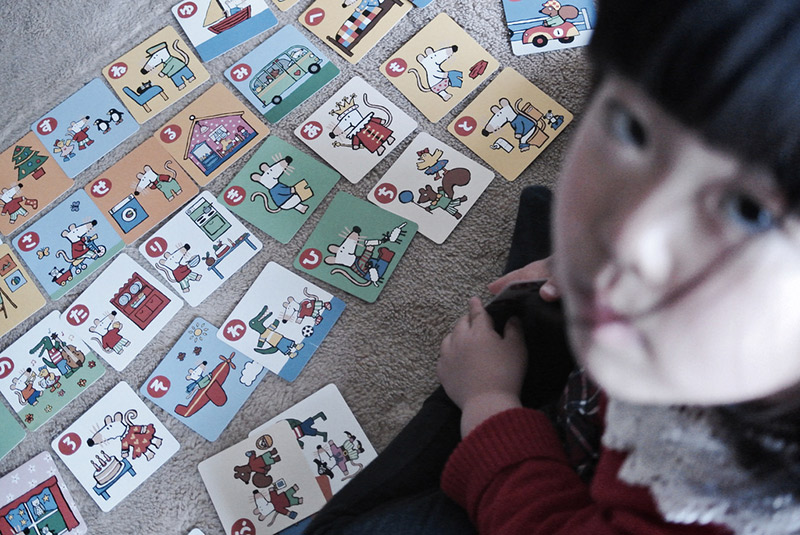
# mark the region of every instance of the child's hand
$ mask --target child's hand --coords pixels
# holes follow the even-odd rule
[[[503,338],[494,331],[492,321],[477,296],[469,300],[469,313],[458,320],[454,328],[444,339],[441,345],[437,370],[438,376],[447,394],[462,409],[461,431],[463,437],[483,420],[508,409],[521,406],[520,394],[527,364],[527,356],[523,337],[518,319],[513,318],[507,322]]]
[[[490,283],[488,286],[489,291],[495,295],[499,294],[505,287],[514,282],[547,279],[547,282],[541,287],[539,292],[542,299],[549,302],[560,300],[560,293],[557,285],[553,278],[551,271],[551,256],[547,258],[533,262],[516,270],[512,271]]]

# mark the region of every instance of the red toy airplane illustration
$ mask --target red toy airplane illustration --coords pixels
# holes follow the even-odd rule
[[[231,362],[236,352],[234,352],[227,358],[222,355],[218,355],[221,361],[210,374],[205,376],[197,382],[202,385],[196,392],[189,403],[186,405],[176,405],[175,412],[180,416],[188,418],[197,412],[210,401],[217,406],[223,406],[227,401],[227,396],[222,386],[229,373],[230,369],[236,369],[236,365]]]

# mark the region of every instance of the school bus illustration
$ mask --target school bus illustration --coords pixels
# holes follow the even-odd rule
[[[320,59],[305,46],[297,45],[290,48],[280,54],[259,71],[252,79],[250,83],[250,88],[254,95],[262,102],[264,107],[271,103],[278,106],[283,99],[282,94],[297,83],[308,73],[315,74],[321,70]]]

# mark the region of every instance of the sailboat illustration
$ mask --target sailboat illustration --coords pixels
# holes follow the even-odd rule
[[[242,7],[238,7],[244,2],[241,0],[212,0],[209,5],[204,22],[204,27],[215,34],[219,34],[250,18],[251,14],[251,7],[249,4]]]

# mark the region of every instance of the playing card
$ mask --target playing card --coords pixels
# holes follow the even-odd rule
[[[582,46],[587,45],[591,38],[595,21],[595,9],[593,0],[573,0],[568,3],[549,0],[502,0],[512,50],[515,55],[521,55]]]
[[[73,178],[137,131],[139,127],[135,120],[131,120],[125,108],[103,82],[100,78],[95,78],[77,91],[43,117],[32,124],[31,128],[45,147],[49,147],[54,159],[69,177]]]
[[[220,339],[287,381],[294,381],[308,361],[328,334],[344,309],[344,302],[274,262],[270,261],[225,321],[217,334]]]
[[[266,374],[262,367],[217,338],[217,328],[199,316],[191,324],[140,388],[140,393],[174,416],[180,421],[208,440],[215,442]]]
[[[338,192],[294,262],[296,268],[368,302],[374,302],[377,298],[402,257],[417,230],[417,224],[343,192]]]
[[[273,3],[282,11],[286,11],[295,5],[299,0],[273,0]]]
[[[0,404],[0,427],[3,431],[0,435],[0,460],[4,457],[20,443],[24,438],[26,434],[24,430],[17,421],[10,411],[4,405]],[[5,370],[9,364],[0,361],[0,370]]]
[[[170,321],[183,305],[182,301],[126,254],[122,254],[92,282],[61,316],[95,352],[101,356],[118,371],[123,370],[164,326]]]
[[[250,260],[262,249],[262,243],[208,191],[204,191],[192,200],[177,214],[153,234],[139,249],[142,254],[183,298],[192,306],[197,306]]]
[[[339,173],[273,134],[266,140],[218,197],[230,210],[280,242],[287,244],[339,180]]]
[[[108,512],[155,473],[180,447],[176,440],[136,394],[126,382],[120,382],[87,411],[52,441],[52,448],[103,512]]]
[[[4,335],[45,305],[45,300],[28,273],[8,244],[0,244],[0,336]],[[0,373],[4,372],[2,362],[0,362]]]
[[[419,232],[439,244],[444,242],[494,178],[494,172],[465,156],[423,131],[416,137],[369,193],[367,198],[375,204],[406,219],[416,222],[419,226]]]
[[[0,353],[0,361],[3,365],[0,375],[0,390],[7,401],[28,429],[35,430],[50,419],[103,375],[106,370],[96,355],[61,317],[59,311],[54,310],[39,322],[24,333]]]
[[[350,181],[356,183],[406,138],[417,126],[416,122],[360,77],[353,77],[326,102],[297,127],[295,134],[305,143]]]

